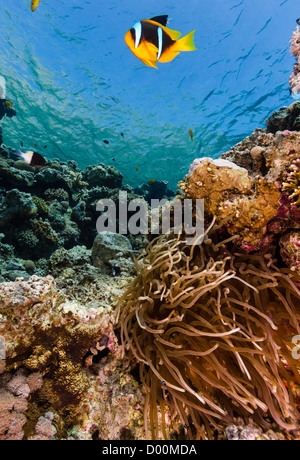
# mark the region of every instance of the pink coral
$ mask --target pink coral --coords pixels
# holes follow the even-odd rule
[[[20,369],[14,373],[5,373],[1,375],[0,380],[0,440],[22,440],[24,437],[24,433],[23,429],[27,420],[26,416],[26,412],[28,408],[28,399],[31,393],[38,389],[41,382],[41,375],[38,373],[29,374],[25,369]]]
[[[31,436],[28,440],[53,440],[55,436],[56,432],[55,428],[52,424],[54,417],[53,413],[49,412],[43,416],[39,417],[35,427],[35,435]]]
[[[294,66],[294,70],[290,77],[289,83],[290,83],[291,90],[292,94],[297,95],[295,94],[300,93],[300,31],[298,26],[297,26],[290,41],[291,45],[290,52],[297,58],[297,62]]]

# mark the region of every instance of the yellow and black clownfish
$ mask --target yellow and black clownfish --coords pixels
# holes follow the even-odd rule
[[[197,49],[194,42],[194,36],[195,30],[180,39],[181,33],[170,29],[166,27],[168,20],[168,15],[164,15],[160,16],[156,16],[148,20],[142,20],[138,22],[126,33],[125,38],[126,44],[136,57],[142,61],[145,65],[157,68],[157,62],[161,62],[163,63],[172,61],[181,51],[192,51]]]

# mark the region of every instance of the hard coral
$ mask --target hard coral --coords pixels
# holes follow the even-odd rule
[[[33,276],[28,283],[21,281],[14,283],[2,283],[0,290],[0,312],[1,316],[0,335],[5,339],[7,347],[6,358],[6,371],[17,368],[21,365],[33,372],[39,372],[46,373],[41,391],[46,399],[52,403],[57,410],[76,404],[86,391],[87,380],[85,374],[81,372],[84,362],[84,357],[93,342],[101,336],[101,326],[108,336],[108,331],[111,327],[107,316],[95,314],[93,320],[88,313],[85,318],[81,318],[74,313],[68,303],[61,304],[57,311],[53,312],[54,307],[59,299],[53,279],[50,277],[43,279]]]
[[[20,369],[11,375],[7,374],[0,376],[0,440],[21,440],[24,436],[23,428],[26,422],[26,418],[25,414],[28,408],[28,397],[37,390],[39,389],[42,383],[41,375],[37,373],[30,374],[24,369]]]
[[[53,230],[49,222],[41,219],[32,219],[30,223],[33,232],[38,238],[42,240],[48,245],[55,245],[58,241],[58,237],[57,233]]]
[[[296,203],[296,205],[300,207],[300,158],[299,158],[292,163],[290,167],[290,172],[284,184],[283,185],[283,191],[288,193],[289,197]]]
[[[300,382],[297,364],[291,353],[291,338],[300,332],[298,307],[300,299],[300,293],[295,283],[300,281],[299,276],[286,269],[277,269],[274,255],[258,253],[245,255],[237,252],[225,241],[217,241],[218,226],[207,231],[202,245],[187,245],[182,237],[160,237],[152,242],[137,263],[137,277],[119,302],[118,317],[124,350],[129,348],[139,363],[140,378],[146,390],[145,418],[146,422],[146,439],[149,437],[147,416],[149,411],[152,438],[157,438],[159,428],[158,415],[158,405],[162,414],[162,431],[167,439],[166,419],[170,419],[166,405],[171,413],[171,421],[177,414],[185,428],[186,437],[211,438],[215,429],[232,422],[234,415],[238,414],[246,420],[252,418],[258,422],[260,427],[270,427],[269,418],[273,419],[282,429],[296,429],[295,423],[299,415],[292,396],[289,381]]]
[[[244,244],[253,246],[258,245],[265,235],[267,222],[274,217],[279,206],[280,193],[274,184],[261,180],[256,182],[251,179],[246,169],[237,166],[233,164],[233,167],[227,164],[221,165],[216,164],[215,160],[209,159],[202,162],[186,177],[184,182],[179,185],[183,190],[187,198],[196,199],[204,199],[204,209],[208,217],[216,216],[218,223],[226,219],[228,232],[232,235],[238,234]]]
[[[37,208],[38,215],[42,217],[48,215],[49,209],[46,202],[41,198],[37,196],[32,196],[32,199]]]

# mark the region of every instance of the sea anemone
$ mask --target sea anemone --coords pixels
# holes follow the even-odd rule
[[[145,418],[146,438],[158,439],[161,431],[166,440],[174,419],[185,427],[185,437],[193,439],[212,439],[215,431],[232,422],[236,416],[254,420],[262,427],[270,428],[270,421],[275,421],[281,429],[293,430],[299,414],[291,390],[291,382],[299,383],[298,363],[292,357],[292,337],[300,332],[298,311],[300,292],[296,285],[300,280],[298,275],[285,268],[278,268],[273,253],[244,254],[234,252],[234,237],[218,242],[218,227],[213,224],[207,229],[202,244],[188,245],[182,236],[161,236],[152,241],[136,262],[137,276],[118,303],[117,316],[121,329],[121,337],[124,352],[129,348],[139,363],[139,377],[146,391]]]

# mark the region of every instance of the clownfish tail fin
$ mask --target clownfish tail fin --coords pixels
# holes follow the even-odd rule
[[[197,48],[195,44],[194,39],[195,30],[193,30],[193,31],[176,41],[176,49],[179,51],[190,51],[197,50]]]

